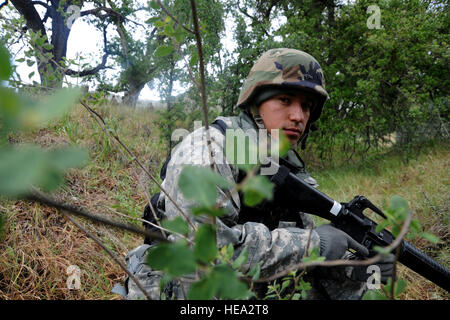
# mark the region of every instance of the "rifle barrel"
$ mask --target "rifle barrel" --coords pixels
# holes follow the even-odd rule
[[[295,200],[294,207],[300,211],[319,216],[332,222],[337,222],[341,217],[342,206],[336,200],[332,199],[320,191],[314,188],[293,174],[289,169],[282,165],[282,166],[272,160],[272,165],[279,166],[279,172],[270,179],[277,184],[284,187],[286,191],[292,195]],[[402,240],[402,250],[399,257],[399,261],[406,266],[431,281],[445,290],[450,291],[450,271],[446,268],[406,241]]]
[[[402,241],[402,251],[399,257],[399,261],[406,266],[417,273],[426,278],[445,290],[450,291],[450,271],[446,268],[422,252],[407,241]]]

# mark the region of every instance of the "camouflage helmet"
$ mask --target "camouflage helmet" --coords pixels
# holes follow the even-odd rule
[[[264,53],[257,61],[252,68],[241,90],[237,106],[244,109],[251,106],[257,96],[263,94],[265,90],[276,88],[281,89],[296,90],[298,89],[312,93],[317,102],[311,113],[310,119],[310,123],[315,122],[320,116],[324,104],[328,97],[328,93],[325,89],[325,83],[322,69],[316,59],[310,55],[300,50],[283,48],[272,49]]]

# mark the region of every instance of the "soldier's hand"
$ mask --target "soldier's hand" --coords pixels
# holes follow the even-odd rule
[[[346,233],[334,227],[329,224],[325,224],[315,229],[318,234],[320,238],[320,255],[326,257],[326,260],[332,260],[341,259],[348,249],[354,249],[359,255],[364,256],[368,256],[369,252],[367,248],[360,244]]]
[[[374,271],[379,273],[381,283],[386,284],[388,279],[392,277],[393,267],[393,263],[395,259],[394,254],[387,254],[389,255],[382,256],[380,260],[374,265],[378,267],[377,269],[369,268],[371,266],[354,266],[352,274],[352,279],[359,281],[364,282],[372,275]]]

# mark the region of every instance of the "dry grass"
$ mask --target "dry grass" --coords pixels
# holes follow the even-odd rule
[[[336,169],[319,171],[314,174],[318,180],[320,185],[319,189],[334,198],[343,202],[351,200],[355,195],[364,195],[383,210],[387,209],[389,200],[394,195],[399,195],[408,201],[411,210],[414,218],[419,220],[424,230],[437,236],[442,240],[436,246],[424,239],[416,239],[409,241],[418,248],[445,266],[450,267],[450,240],[449,217],[450,195],[449,182],[450,149],[448,143],[443,144],[425,147],[416,157],[407,164],[403,163],[400,156],[391,154],[367,162],[357,166],[347,166]],[[404,299],[449,299],[450,295],[445,291],[404,266],[399,264],[399,276],[407,281],[408,285],[406,291],[400,298]],[[380,221],[376,216],[372,216],[375,220]]]
[[[125,275],[118,265],[90,239],[54,209],[23,201],[9,201],[0,202],[0,211],[6,218],[5,232],[0,238],[0,299],[121,299],[118,295],[110,293],[114,284],[123,282]],[[133,218],[139,218],[146,202],[144,195],[133,174],[135,165],[121,155],[84,108],[77,106],[71,113],[49,128],[15,136],[11,140],[17,142],[33,142],[47,148],[69,144],[80,145],[89,151],[90,161],[84,168],[70,170],[66,176],[66,186],[57,191],[55,195],[65,202],[79,206],[93,212],[104,214],[111,219],[139,224],[139,222],[119,216],[114,212],[119,211]],[[425,241],[412,242],[418,247],[448,266],[449,262],[448,248],[449,232],[448,228],[449,180],[448,174],[449,156],[448,146],[440,146],[423,153],[407,166],[398,165],[395,161],[368,164],[368,174],[359,169],[347,168],[318,172],[317,177],[323,191],[342,201],[347,201],[357,194],[364,194],[375,202],[384,206],[391,195],[398,194],[409,200],[416,217],[420,220],[425,229],[439,236],[445,243],[439,247],[431,245]],[[155,118],[151,112],[108,106],[95,108],[108,122],[108,127],[116,131],[123,141],[149,169],[156,177],[166,152],[159,142],[159,133],[154,124]],[[140,237],[78,219],[91,232],[103,241],[119,257],[123,259],[127,252],[142,242]],[[402,299],[449,299],[448,293],[400,265],[400,276],[408,281],[408,288]],[[81,290],[68,290],[66,269],[69,265],[78,265],[81,271]],[[151,191],[157,190],[155,186],[148,184]]]
[[[6,224],[0,243],[0,299],[121,299],[118,295],[110,292],[115,283],[123,283],[125,274],[115,262],[96,244],[81,231],[54,209],[24,201],[14,201],[8,200],[0,204],[0,212],[6,216]],[[66,186],[57,191],[55,195],[62,201],[84,208],[92,212],[105,214],[108,218],[132,224],[134,220],[125,218],[113,212],[119,211],[135,218],[139,217],[146,203],[144,195],[133,173],[135,166],[129,159],[125,159],[111,143],[86,111],[78,105],[72,112],[50,128],[19,135],[12,138],[16,143],[25,142],[33,142],[48,148],[74,143],[79,144],[89,151],[91,161],[83,169],[71,169],[66,176]],[[116,131],[123,141],[153,173],[158,172],[161,160],[166,158],[158,142],[158,134],[155,128],[153,114],[142,110],[121,109],[118,107],[109,106],[97,108],[110,127]],[[103,226],[95,225],[88,221],[80,221],[88,230],[102,240],[118,257],[123,258],[129,250],[142,243],[141,237]],[[68,276],[65,271],[71,265],[77,265],[81,271],[81,290],[69,290],[66,283]]]

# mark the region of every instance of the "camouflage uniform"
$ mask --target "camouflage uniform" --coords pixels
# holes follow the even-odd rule
[[[314,222],[309,214],[291,211],[281,205],[282,200],[275,194],[275,199],[272,204],[267,202],[255,208],[245,207],[239,193],[227,194],[228,191],[220,190],[218,202],[227,213],[217,221],[217,244],[219,248],[232,243],[237,257],[245,246],[248,251],[248,259],[244,267],[245,272],[261,261],[261,278],[269,277],[301,262],[305,254],[307,243],[310,237],[310,248],[319,246],[320,238],[314,229]],[[256,91],[265,85],[299,86],[314,93],[317,99],[317,105],[311,113],[311,123],[317,120],[327,96],[324,86],[323,76],[319,65],[312,57],[300,51],[289,49],[275,49],[266,53],[253,67],[243,87],[238,105],[245,110],[238,117],[219,117],[230,129],[242,129],[245,134],[264,127],[256,108],[250,104]],[[189,213],[189,208],[193,203],[184,198],[177,185],[178,179],[183,166],[190,164],[209,168],[210,162],[206,140],[206,130],[202,127],[189,134],[174,150],[167,168],[167,176],[161,185],[184,212]],[[316,268],[307,274],[306,280],[310,281],[313,287],[308,293],[308,299],[359,299],[365,290],[365,285],[350,279],[351,268]],[[236,165],[228,162],[224,153],[225,145],[225,136],[217,129],[211,126],[210,135],[214,169],[221,175],[232,182],[239,182],[241,178],[239,169]],[[136,253],[131,252],[127,257],[127,264],[135,271],[150,290],[153,297],[158,298],[157,289],[161,275],[140,263],[142,256],[135,258]],[[317,182],[308,174],[302,161],[292,148],[285,157],[296,169],[294,173],[312,186],[317,187]],[[166,218],[172,219],[181,214],[162,192],[158,202],[158,207],[164,209]],[[144,296],[133,282],[128,281],[128,299],[134,299]],[[175,283],[170,283],[170,289],[165,288],[167,294],[177,299],[184,299],[179,286]],[[198,224],[203,222],[201,218],[190,215],[190,219]],[[300,52],[304,62],[290,59],[291,54],[298,58]],[[251,139],[257,139],[257,135],[248,134]],[[149,246],[140,246],[141,253]],[[310,66],[306,71],[305,65]]]

